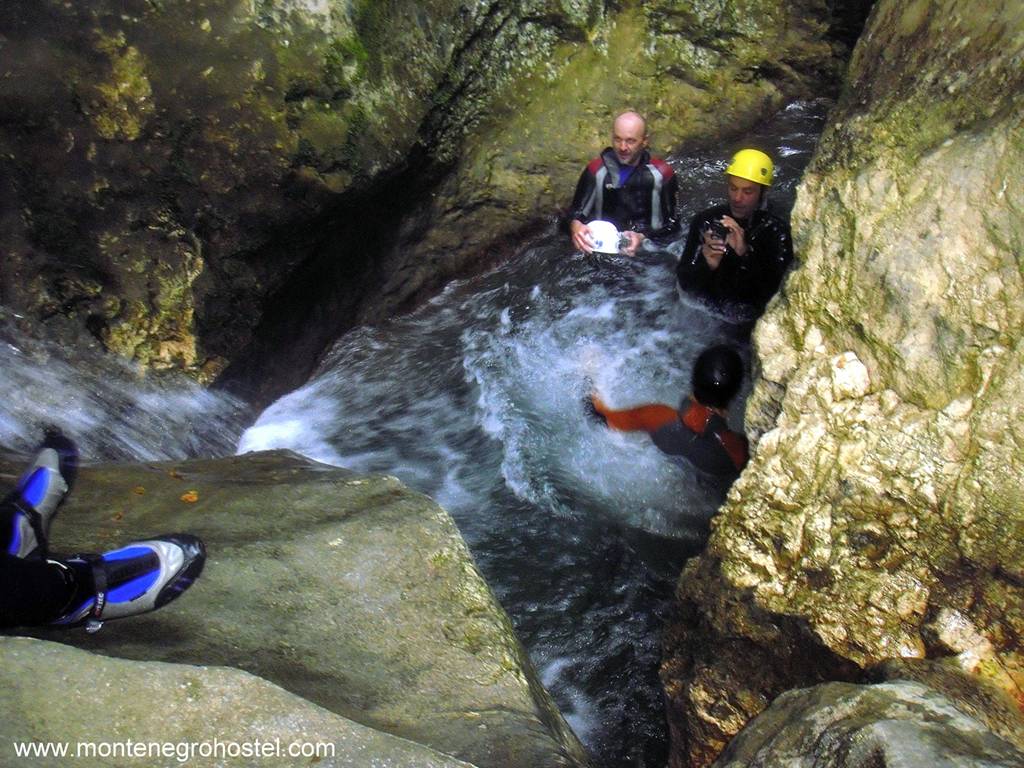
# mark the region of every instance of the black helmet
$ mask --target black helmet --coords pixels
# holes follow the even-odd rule
[[[703,405],[722,408],[726,407],[739,390],[744,375],[742,359],[735,349],[727,345],[717,345],[704,350],[698,357],[695,363],[692,376],[692,388],[694,398]]]

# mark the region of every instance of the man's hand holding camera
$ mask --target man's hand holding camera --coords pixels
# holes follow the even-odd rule
[[[709,222],[703,232],[702,254],[710,269],[714,270],[718,268],[725,255],[728,245],[739,257],[744,257],[748,249],[746,242],[744,230],[732,216],[724,215],[718,220]]]

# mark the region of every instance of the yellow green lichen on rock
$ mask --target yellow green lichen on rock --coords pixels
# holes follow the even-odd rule
[[[0,86],[7,121],[0,135],[0,162],[17,217],[8,217],[6,241],[16,253],[3,266],[25,274],[4,276],[5,300],[16,311],[43,318],[54,308],[101,338],[133,337],[132,344],[112,344],[119,352],[141,349],[134,331],[111,329],[110,304],[145,299],[154,287],[163,298],[154,313],[170,313],[166,298],[178,295],[181,323],[163,339],[164,321],[148,326],[152,347],[194,343],[195,353],[170,355],[196,373],[210,356],[233,357],[250,342],[268,301],[306,258],[319,228],[326,239],[338,206],[352,205],[405,172],[424,190],[394,213],[398,243],[377,253],[341,246],[351,274],[378,274],[380,285],[353,286],[343,315],[383,315],[467,267],[487,260],[517,233],[544,225],[553,210],[566,204],[581,164],[605,143],[611,115],[631,105],[650,114],[659,151],[749,125],[790,98],[815,94],[839,64],[840,52],[819,41],[830,14],[811,0],[791,6],[768,0],[698,4],[666,0],[609,7],[595,0],[544,0],[475,4],[447,0],[386,2],[141,4],[40,2],[31,9],[20,0],[4,5],[6,67]],[[193,238],[204,268],[195,279],[170,241]],[[161,274],[160,282],[190,286],[191,297],[148,284],[163,262],[181,274],[174,280]],[[75,293],[86,282],[103,286],[99,296]],[[131,353],[166,365],[167,353]]]
[[[123,32],[111,37],[100,34],[94,44],[95,50],[109,59],[109,73],[107,77],[87,85],[84,107],[99,136],[104,139],[116,139],[133,140],[138,138],[147,118],[155,110],[151,100],[152,90],[146,74],[146,60],[137,48],[127,44]]]
[[[847,85],[800,188],[792,219],[800,264],[754,334],[760,379],[748,404],[747,422],[757,442],[752,464],[732,489],[705,556],[689,566],[680,583],[681,596],[701,617],[701,629],[683,641],[698,648],[713,647],[716,638],[756,648],[777,666],[772,674],[740,667],[717,673],[769,698],[789,686],[856,676],[857,670],[888,658],[957,656],[965,667],[998,679],[1010,692],[1024,689],[1016,627],[1023,623],[1019,540],[1024,528],[1024,413],[1019,405],[1024,388],[1019,341],[1024,325],[1019,170],[1024,162],[1023,92],[1024,15],[1007,3],[878,3],[852,62]],[[703,745],[727,742],[734,724],[717,722],[688,695],[708,675],[701,650],[691,662],[668,659],[665,672],[679,707],[692,719],[681,731],[676,757],[714,754]],[[971,631],[952,634],[941,628],[952,610]],[[779,637],[764,633],[761,624],[798,621]],[[749,718],[760,710],[737,705]],[[799,653],[818,661],[799,663]]]

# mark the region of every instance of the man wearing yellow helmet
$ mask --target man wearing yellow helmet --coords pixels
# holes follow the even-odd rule
[[[773,180],[773,163],[768,155],[756,149],[743,149],[736,153],[726,170],[728,202],[702,211],[692,219],[686,243],[677,268],[679,288],[708,300],[718,307],[738,313],[744,320],[759,316],[778,288],[793,258],[791,234],[788,223],[767,210],[767,191]]]

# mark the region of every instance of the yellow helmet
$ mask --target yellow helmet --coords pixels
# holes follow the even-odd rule
[[[742,149],[733,156],[731,163],[726,170],[725,174],[735,176],[767,186],[772,185],[773,171],[773,164],[771,158],[765,153],[755,149]]]

